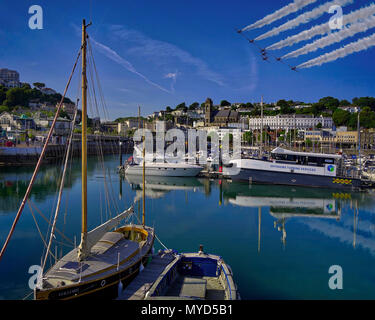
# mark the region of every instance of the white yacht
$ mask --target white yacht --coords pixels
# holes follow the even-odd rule
[[[146,176],[157,176],[180,177],[194,177],[198,175],[204,168],[198,165],[185,163],[186,162],[180,163],[150,162],[146,161],[145,166],[145,172]],[[132,175],[142,175],[143,171],[143,162],[138,164],[131,162],[127,162],[125,165],[125,174]]]

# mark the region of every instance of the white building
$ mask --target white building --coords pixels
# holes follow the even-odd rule
[[[263,116],[263,127],[268,127],[272,130],[280,130],[293,129],[304,130],[311,129],[315,127],[320,123],[323,128],[332,128],[334,123],[331,117],[324,117],[322,116],[316,117],[305,115],[279,115],[275,116]],[[261,117],[254,117],[249,119],[249,129],[253,130],[257,129],[261,129],[262,123]]]
[[[344,107],[339,107],[339,109],[350,112],[351,113],[356,113],[360,112],[360,107],[356,106],[342,106]]]
[[[10,88],[15,87],[20,87],[19,74],[17,71],[11,70],[5,68],[1,68],[3,69],[0,69],[0,84]]]

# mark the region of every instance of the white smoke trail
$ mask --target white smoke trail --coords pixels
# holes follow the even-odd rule
[[[267,47],[266,50],[277,50],[289,46],[296,44],[302,41],[309,40],[316,36],[322,36],[331,32],[331,28],[330,27],[329,22],[322,24],[311,28],[311,29],[303,31],[298,34],[289,37]],[[348,14],[343,16],[343,21],[344,25],[346,25],[368,17],[375,14],[375,5],[373,2],[371,5],[354,11]]]
[[[92,43],[98,48],[98,50],[110,59],[115,62],[127,69],[130,72],[135,74],[143,79],[148,83],[153,86],[165,92],[170,93],[172,93],[170,91],[166,89],[154,82],[149,79],[141,73],[137,71],[133,65],[128,61],[123,58],[116,52],[112,49],[105,45],[96,41],[92,38],[91,39]]]
[[[332,33],[325,37],[319,39],[299,49],[289,53],[283,56],[282,59],[296,58],[296,57],[321,49],[330,45],[336,43],[340,42],[345,39],[351,37],[360,32],[365,32],[370,29],[375,27],[375,16],[372,16],[360,22],[351,24],[347,27],[345,27],[339,31]]]
[[[304,7],[317,1],[318,0],[294,0],[294,2],[280,9],[273,13],[254,23],[245,27],[241,30],[242,32],[253,29],[260,28],[264,26],[280,19],[286,16],[303,8]]]
[[[274,28],[268,32],[256,38],[257,41],[261,40],[277,35],[282,32],[287,30],[292,29],[298,26],[309,22],[314,19],[316,19],[323,15],[324,13],[328,12],[331,6],[345,6],[354,2],[354,0],[333,0],[322,5],[310,11],[300,15],[296,18],[287,22],[282,25],[278,27]]]
[[[353,53],[363,51],[375,46],[375,34],[361,39],[355,42],[353,42],[341,48],[308,61],[301,64],[296,67],[297,69],[308,68],[321,65],[330,62],[334,61],[338,59],[343,58]]]

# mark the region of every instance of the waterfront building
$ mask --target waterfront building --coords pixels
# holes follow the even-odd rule
[[[336,143],[338,143],[338,144],[350,147],[355,146],[358,142],[358,132],[356,131],[339,131],[341,132],[336,132]]]
[[[11,70],[5,68],[1,68],[0,71],[0,84],[6,87],[11,88],[16,87],[20,87],[19,73],[17,71]]]
[[[107,121],[102,123],[101,124],[101,128],[104,132],[113,133],[117,133],[118,131],[118,123],[113,121]]]
[[[314,128],[321,124],[322,128],[333,128],[333,121],[331,117],[325,117],[321,116],[317,117],[306,115],[278,115],[276,116],[264,116],[262,121],[261,117],[253,117],[249,119],[249,128],[253,130],[257,129],[261,129],[262,122],[264,127],[268,127],[272,130],[284,130],[289,129],[305,130]]]

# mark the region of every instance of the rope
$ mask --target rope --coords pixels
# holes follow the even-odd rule
[[[18,211],[11,228],[4,244],[0,253],[0,261],[4,254],[10,240],[13,234],[18,221],[22,213],[27,200],[29,196],[34,182],[40,167],[46,151],[48,144],[53,132],[57,119],[61,109],[62,104],[64,100],[77,64],[81,53],[81,47],[80,49],[74,65],[67,84],[64,90],[62,97],[58,106],[46,140],[34,171],[28,187],[25,194]]]
[[[47,247],[47,253],[49,250],[49,249],[45,240],[42,234],[35,217],[29,201],[27,201],[28,205],[29,205],[30,211],[34,220],[35,223],[40,236],[43,243],[46,249]],[[52,254],[54,253],[50,252],[51,255],[56,259],[56,257]]]
[[[28,201],[34,208],[45,221],[50,225],[51,225],[51,223],[43,214],[35,205],[29,198]],[[55,231],[61,235],[66,240],[70,242],[73,246],[74,242],[63,234],[63,233],[56,228]]]
[[[71,150],[71,146],[73,137],[74,126],[76,118],[77,112],[77,108],[74,115],[72,127],[66,152],[65,159],[64,167],[60,184],[58,199],[58,201],[56,207],[54,220],[51,229],[50,237],[45,257],[42,264],[42,270],[44,269],[48,255],[52,242],[52,241],[56,227],[57,220],[60,207],[61,199],[65,181],[66,173],[66,171]]]

